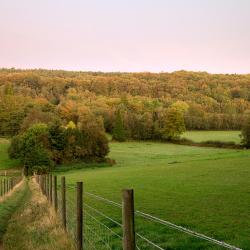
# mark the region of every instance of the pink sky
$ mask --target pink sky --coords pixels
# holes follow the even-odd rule
[[[156,72],[181,70],[206,71],[214,73],[250,73],[250,0],[244,0],[104,0],[0,0],[0,67],[64,69],[68,70],[97,71],[151,71]]]

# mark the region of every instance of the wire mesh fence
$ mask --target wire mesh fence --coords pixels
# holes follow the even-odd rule
[[[1,176],[0,177],[0,197],[2,198],[11,192],[15,187],[17,185],[20,183],[23,177],[21,176],[11,176],[3,175]]]
[[[99,250],[121,250],[119,249],[130,250],[135,249],[142,250],[161,249],[159,250],[172,249],[183,249],[191,243],[197,249],[229,249],[240,250],[237,247],[196,232],[182,226],[177,225],[149,214],[134,209],[133,190],[123,190],[122,198],[122,202],[118,203],[101,196],[85,191],[78,189],[83,185],[77,185],[67,184],[64,177],[57,181],[56,175],[54,178],[45,175],[36,177],[42,191],[55,208],[64,228],[71,236],[74,240],[76,249]]]

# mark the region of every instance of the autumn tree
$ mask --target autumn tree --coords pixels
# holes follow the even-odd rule
[[[164,120],[163,126],[161,130],[162,138],[168,140],[173,140],[178,139],[181,134],[185,131],[185,127],[184,118],[182,110],[178,110],[177,108],[173,107],[171,107],[165,112],[164,117],[163,115],[165,122]]]
[[[121,111],[119,109],[116,113],[115,122],[113,132],[113,139],[117,141],[120,141],[121,142],[126,140],[126,133],[124,127]]]

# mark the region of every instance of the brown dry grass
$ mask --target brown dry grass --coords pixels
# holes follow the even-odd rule
[[[38,184],[37,184],[33,178],[29,182],[29,187],[31,191],[31,195],[29,200],[21,210],[22,211],[18,211],[11,221],[6,234],[4,238],[4,250],[14,250],[16,249],[21,250],[51,250],[55,249],[60,250],[73,250],[74,248],[72,241],[62,228],[55,213],[53,208],[49,205],[44,195],[41,194]]]

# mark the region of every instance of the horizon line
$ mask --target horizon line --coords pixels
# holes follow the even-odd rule
[[[163,71],[165,70],[157,71],[151,71],[147,70],[143,71],[122,71],[116,70],[116,71],[96,70],[81,70],[73,69],[53,68],[40,68],[33,67],[35,68],[14,67],[9,67],[11,68],[5,67],[0,67],[0,70],[8,70],[27,71],[34,71],[38,70],[51,71],[61,71],[72,72],[91,73],[105,73],[109,74],[114,73],[120,74],[125,73],[132,73],[130,74],[137,73],[141,73],[160,74],[170,74],[178,72],[182,72],[199,73],[204,73],[212,75],[250,75],[250,72],[246,73],[236,73],[238,72],[232,73],[228,73],[230,72],[225,73],[211,72],[204,70],[188,70],[184,69],[169,71]]]

